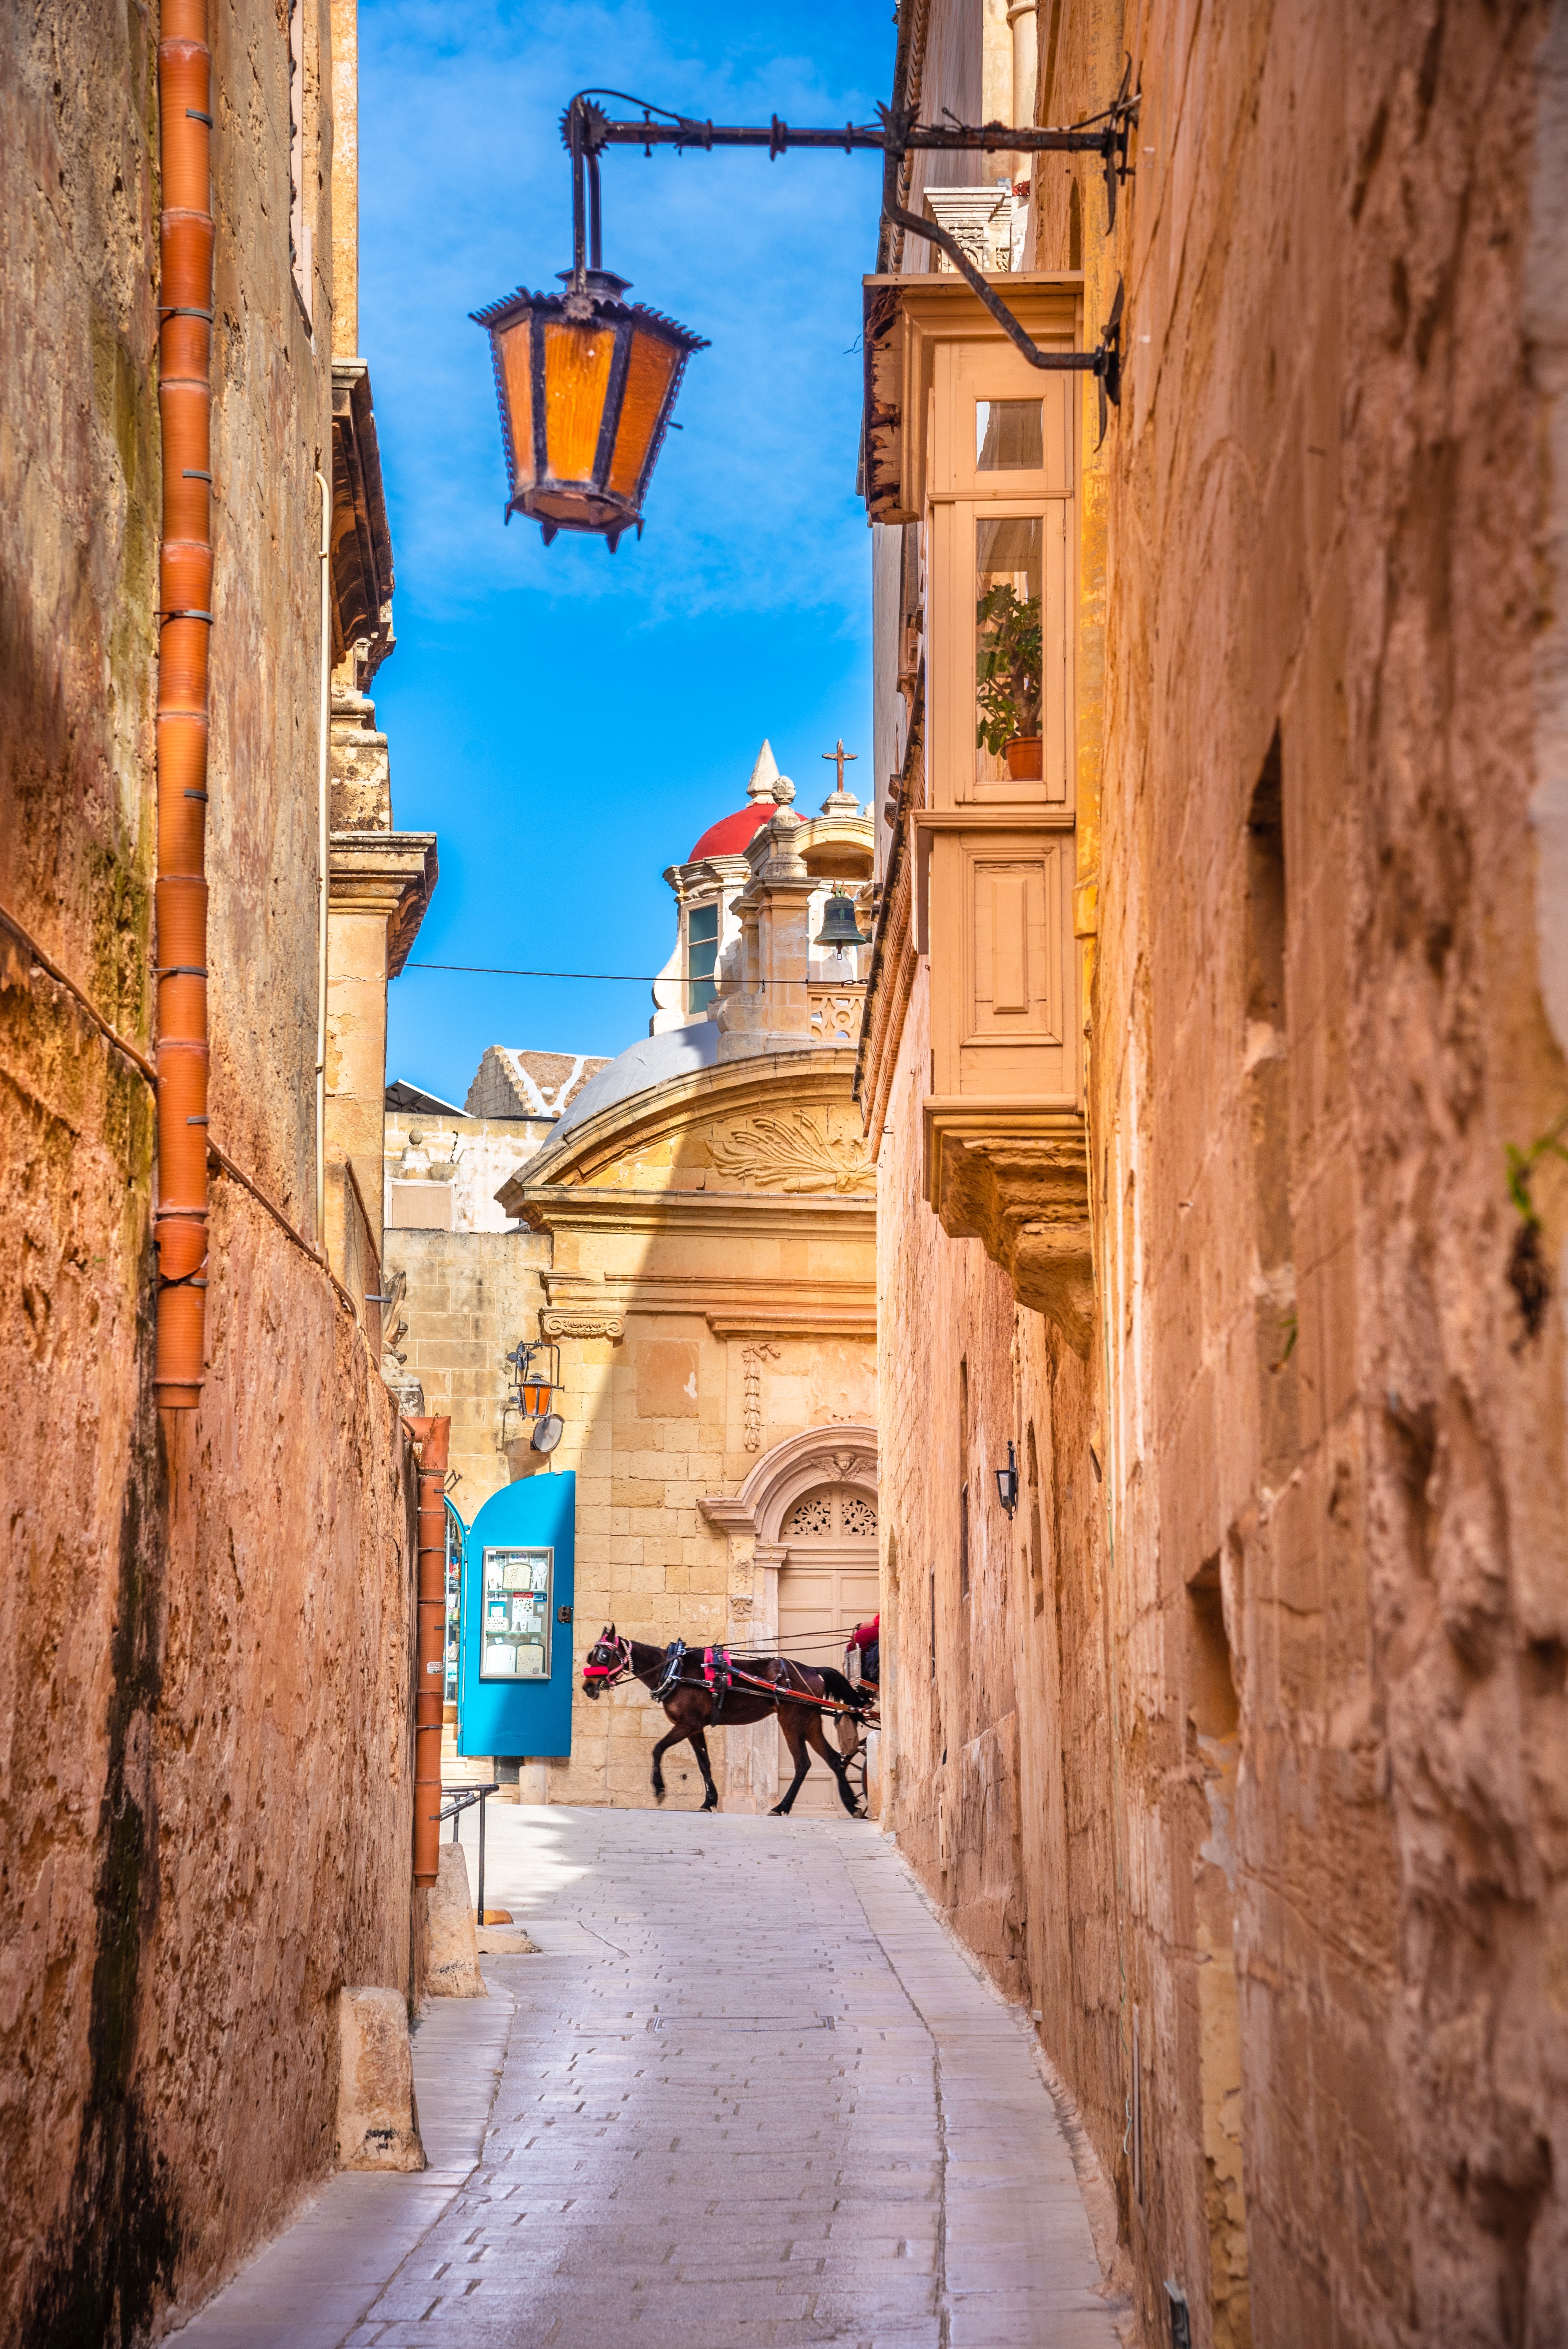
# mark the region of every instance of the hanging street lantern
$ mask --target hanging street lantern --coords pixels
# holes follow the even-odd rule
[[[824,947],[853,948],[872,942],[860,931],[853,901],[841,888],[836,888],[825,902],[821,927],[812,943]]]
[[[1041,370],[1088,372],[1099,380],[1103,440],[1109,406],[1120,400],[1122,296],[1119,286],[1098,347],[1093,352],[1039,347],[967,253],[942,225],[907,212],[900,203],[901,171],[913,151],[1097,154],[1105,175],[1110,233],[1140,105],[1130,62],[1111,105],[1088,123],[1068,128],[916,121],[916,107],[879,108],[878,122],[829,129],[794,129],[774,115],[767,127],[716,125],[611,90],[579,90],[562,119],[573,174],[573,266],[562,274],[564,295],[516,293],[469,316],[489,333],[509,476],[508,521],[515,511],[540,521],[547,545],[562,529],[602,534],[613,552],[628,527],[642,533],[643,501],[690,354],[708,344],[658,312],[620,301],[628,283],[602,268],[600,155],[607,145],[686,149],[765,148],[771,160],[796,149],[880,151],[883,165],[882,219],[939,247],[1029,364]],[[640,120],[612,119],[597,101],[605,97],[641,109]]]
[[[643,532],[643,501],[689,357],[707,342],[655,311],[620,300],[629,284],[601,266],[601,207],[597,153],[584,151],[581,109],[572,109],[563,129],[573,160],[574,258],[562,295],[516,293],[469,315],[489,335],[509,478],[508,523],[515,511],[540,522],[547,546],[560,530],[602,534],[612,553],[628,527]],[[591,258],[584,254],[584,169],[591,194]]]

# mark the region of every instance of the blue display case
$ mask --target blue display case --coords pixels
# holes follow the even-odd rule
[[[464,1539],[459,1686],[458,1752],[465,1756],[525,1756],[531,1759],[564,1758],[570,1755],[574,1649],[573,1635],[575,1473],[527,1476],[496,1493],[478,1512]]]

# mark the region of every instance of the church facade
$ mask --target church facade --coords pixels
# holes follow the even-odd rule
[[[876,1611],[878,1586],[874,1172],[851,1094],[866,948],[820,943],[830,898],[868,904],[873,825],[841,785],[806,820],[764,744],[741,807],[717,821],[665,875],[676,905],[676,942],[657,983],[650,1034],[580,1082],[543,1136],[521,1119],[511,1174],[495,1185],[495,1230],[418,1226],[418,1154],[401,1153],[387,1265],[404,1278],[397,1348],[429,1411],[454,1414],[455,1506],[469,1524],[490,1494],[523,1477],[576,1473],[574,1650],[579,1664],[603,1623],[645,1642],[773,1647],[784,1624],[799,1653],[837,1662],[845,1629]],[[590,1705],[576,1689],[568,1755],[493,1757],[526,1801],[650,1804],[649,1749],[665,1724],[639,1689]],[[724,1806],[759,1810],[778,1799],[778,1732],[772,1723],[716,1733],[709,1744]],[[437,1173],[505,1146],[494,1068],[519,1056],[488,1053],[489,1086],[468,1096],[474,1114],[430,1120]],[[556,1349],[561,1441],[552,1454],[536,1450],[508,1354],[533,1340]],[[665,1765],[671,1802],[695,1808],[704,1792],[695,1761],[681,1748]],[[796,1809],[837,1800],[818,1767]]]

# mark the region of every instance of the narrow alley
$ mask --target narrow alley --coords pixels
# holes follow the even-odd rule
[[[178,2336],[184,2349],[394,2349],[435,2338],[579,2349],[614,2338],[693,2349],[838,2342],[878,2349],[994,2349],[1049,2340],[1053,2349],[1118,2349],[1117,2301],[1106,2295],[1094,2238],[1114,2237],[1114,2206],[1079,2136],[1084,2182],[1022,2017],[980,1980],[925,1905],[890,1842],[866,1823],[493,1806],[487,1847],[487,1897],[510,1908],[541,1947],[536,1956],[486,1957],[487,2001],[439,2001],[415,2033],[416,2087],[431,2168],[419,2177],[336,2175],[300,2220]]]

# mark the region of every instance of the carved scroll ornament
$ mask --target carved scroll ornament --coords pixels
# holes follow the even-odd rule
[[[619,1340],[624,1334],[624,1314],[609,1309],[595,1310],[546,1309],[541,1315],[541,1335],[546,1340],[603,1338]]]

